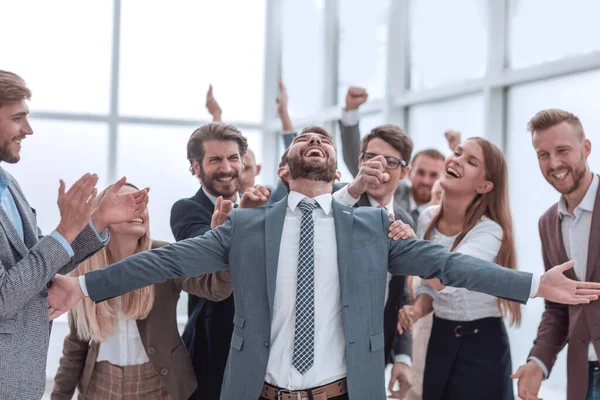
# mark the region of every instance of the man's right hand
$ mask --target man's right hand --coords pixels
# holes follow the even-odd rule
[[[366,192],[369,185],[372,184],[374,185],[389,182],[390,176],[385,170],[387,163],[383,156],[377,156],[362,163],[358,173],[353,181],[348,186],[348,191],[351,196],[356,199]]]
[[[78,303],[84,296],[84,295],[79,282],[79,277],[74,277],[57,274],[52,280],[52,284],[48,292],[48,306],[49,320],[53,320],[68,311]]]
[[[524,365],[519,368],[511,377],[513,379],[518,379],[518,396],[524,400],[539,400],[538,397],[539,390],[544,377],[544,373],[538,364],[534,361],[530,360]]]
[[[249,188],[244,192],[240,201],[240,208],[258,208],[263,206],[268,200],[271,194],[271,189],[270,189],[258,184]]]
[[[360,105],[364,104],[368,98],[368,94],[365,88],[358,87],[349,87],[346,97],[346,105],[344,109],[346,111],[354,110],[358,109]]]
[[[213,90],[212,85],[209,85],[209,89],[206,96],[206,108],[213,118],[213,122],[221,122],[221,117],[222,111],[213,94]]]
[[[76,182],[72,186],[69,190],[65,192],[65,185],[64,181],[60,180],[57,203],[59,208],[61,219],[56,231],[64,237],[70,244],[86,226],[88,224],[92,214],[97,193],[96,185],[98,181],[97,175],[87,173]]]
[[[229,200],[224,200],[222,196],[219,196],[216,201],[214,210],[213,215],[211,219],[211,229],[214,229],[219,226],[223,224],[227,221],[229,214],[233,207],[233,203]]]

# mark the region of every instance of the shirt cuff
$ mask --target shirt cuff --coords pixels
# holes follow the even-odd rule
[[[532,361],[536,363],[541,369],[542,370],[544,375],[544,379],[547,379],[549,374],[548,370],[544,363],[538,358],[533,356],[532,356],[528,358],[528,361]]]
[[[532,274],[532,278],[530,292],[529,298],[535,298],[539,290],[539,288],[541,276],[536,274]]]
[[[63,247],[70,257],[74,257],[74,252],[71,246],[68,242],[59,232],[55,230],[55,231],[51,232],[50,235],[51,236],[59,242]]]
[[[453,287],[447,286],[444,287],[444,288],[437,292],[443,294],[448,294],[453,293],[459,290],[460,288]]]
[[[93,224],[92,219],[90,218],[88,223],[90,227],[96,235],[98,239],[101,243],[105,245],[108,242],[109,236],[108,230],[106,228],[103,232],[99,233],[97,231]]]
[[[404,354],[394,355],[394,363],[401,363],[405,364],[410,367],[412,366],[412,361],[410,356]]]
[[[79,275],[79,281],[80,287],[83,293],[86,297],[89,297],[89,294],[87,288],[85,279],[85,275],[81,275],[80,277]]]
[[[356,108],[355,110],[343,110],[342,115],[341,122],[343,126],[353,126],[358,124],[359,122],[359,112]]]
[[[334,200],[343,205],[352,207],[353,206],[359,201],[360,197],[360,195],[358,198],[354,198],[349,194],[348,189],[348,184],[341,189],[335,192],[333,195]]]

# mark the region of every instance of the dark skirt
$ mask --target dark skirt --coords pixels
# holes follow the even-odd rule
[[[434,316],[431,334],[427,351],[423,382],[423,400],[503,400],[514,399],[511,375],[511,361],[509,343],[505,327],[501,318],[485,318],[473,321],[452,321],[439,318]]]

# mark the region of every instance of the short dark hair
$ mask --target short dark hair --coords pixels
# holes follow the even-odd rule
[[[362,153],[366,152],[369,142],[374,139],[378,138],[388,143],[398,151],[407,164],[410,162],[413,148],[413,143],[409,136],[405,133],[403,129],[398,126],[389,124],[385,124],[374,128],[362,139],[360,152]]]
[[[193,161],[196,160],[200,165],[202,163],[205,152],[203,142],[208,140],[231,141],[235,141],[238,145],[240,157],[243,157],[248,148],[247,140],[235,126],[228,124],[214,122],[202,126],[194,131],[190,137],[187,144],[187,158],[190,163],[190,170],[194,176],[194,173],[192,167]]]
[[[419,156],[426,156],[431,158],[435,160],[438,160],[445,161],[445,156],[439,151],[435,149],[426,149],[416,153],[412,161],[412,166],[415,163]]]
[[[20,76],[8,71],[0,70],[0,108],[4,105],[17,102],[25,99],[28,100],[31,98],[31,92],[27,87],[25,81]]]

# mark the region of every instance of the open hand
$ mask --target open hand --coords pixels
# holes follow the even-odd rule
[[[211,219],[211,229],[214,229],[219,226],[226,222],[229,214],[233,207],[233,202],[229,200],[224,200],[222,196],[219,196],[216,201],[214,210],[213,215]]]
[[[453,130],[449,130],[445,132],[446,141],[447,139],[449,147],[452,151],[453,151],[457,148],[461,141],[461,133],[458,131]]]
[[[280,96],[276,98],[277,107],[277,111],[279,115],[286,115],[288,112],[288,96],[286,87],[282,80],[280,80],[278,84],[280,92]]]
[[[539,290],[535,297],[542,297],[549,301],[564,304],[586,304],[597,299],[600,294],[600,283],[594,282],[584,282],[572,280],[565,276],[564,272],[574,267],[574,261],[569,261],[565,263],[554,267],[541,276]]]
[[[544,373],[538,364],[533,361],[528,361],[526,364],[521,366],[511,377],[513,379],[518,379],[518,396],[524,400],[539,400],[538,397],[539,390],[544,377]]]
[[[126,178],[123,177],[109,188],[104,197],[92,214],[92,221],[97,231],[101,232],[110,225],[130,221],[136,218],[142,217],[149,201],[149,188],[147,188],[133,192],[123,193],[118,192],[126,184]]]
[[[213,118],[213,122],[221,122],[221,117],[222,111],[213,94],[213,90],[212,85],[209,85],[209,89],[206,96],[206,108]]]
[[[96,185],[98,180],[97,175],[87,173],[74,183],[69,190],[65,192],[65,184],[63,180],[60,180],[58,194],[58,203],[61,219],[56,231],[57,230],[70,244],[87,225],[92,214],[97,193]]]

